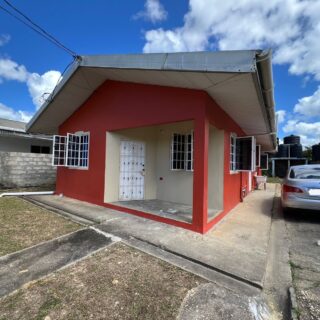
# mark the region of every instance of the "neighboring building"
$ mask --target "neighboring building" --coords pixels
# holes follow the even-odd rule
[[[40,132],[44,134],[56,134],[54,140],[53,163],[58,167],[56,193],[81,200],[203,233],[207,231],[241,201],[254,187],[254,176],[259,170],[260,159],[266,164],[266,157],[258,154],[276,149],[272,70],[270,53],[259,51],[227,51],[223,52],[206,52],[126,55],[82,56],[75,62],[59,84],[53,95],[28,124],[28,132]]]
[[[312,163],[320,163],[320,143],[318,144],[316,144],[312,146]]]
[[[303,148],[300,142],[300,136],[291,135],[283,138],[284,143],[279,145],[277,153],[276,153],[270,157],[271,167],[271,173],[272,177],[277,177],[284,178],[290,166],[308,164],[308,159],[303,156]]]
[[[56,170],[52,166],[52,136],[40,134],[34,134],[26,133],[26,123],[4,119],[0,119],[0,188],[10,188],[36,186],[47,186],[55,184],[56,176]]]
[[[52,136],[26,133],[26,123],[22,122],[9,120],[5,119],[0,119],[0,152],[12,152],[35,153],[41,153],[48,154],[52,153]]]

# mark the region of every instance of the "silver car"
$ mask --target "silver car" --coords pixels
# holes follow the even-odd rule
[[[316,210],[320,210],[320,164],[318,165],[305,165],[293,166],[289,168],[287,175],[282,184],[282,192],[281,197],[282,207],[285,209],[290,208],[305,209]]]

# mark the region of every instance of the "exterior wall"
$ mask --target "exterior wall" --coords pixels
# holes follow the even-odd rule
[[[52,156],[48,154],[43,154],[7,152],[0,152],[0,185],[3,187],[19,187],[34,186],[51,185],[55,184],[56,176],[56,169],[51,164]]]
[[[205,232],[211,228],[216,223],[220,220],[232,209],[240,202],[242,201],[241,196],[241,190],[248,187],[248,173],[244,172],[230,173],[230,134],[235,133],[239,136],[243,136],[244,133],[234,120],[230,117],[208,96],[206,98],[206,116],[210,124],[219,130],[223,130],[224,134],[224,149],[223,188],[223,212],[208,223],[205,228]],[[209,193],[208,198],[211,197]]]
[[[193,172],[189,172],[184,170],[178,171],[174,171],[170,170],[170,160],[171,138],[173,133],[178,133],[185,134],[190,133],[193,129],[193,122],[180,122],[161,126],[158,131],[157,150],[157,157],[156,155],[157,163],[157,199],[190,205],[193,205]],[[162,180],[159,180],[161,176]]]
[[[9,136],[0,136],[0,153],[1,151],[12,152],[17,152],[30,153],[31,147],[31,145],[43,146],[47,146],[50,147],[50,151],[52,154],[52,141],[40,139],[33,139],[21,137],[11,136],[7,135]]]
[[[174,171],[170,170],[170,158],[171,138],[173,133],[190,133],[193,128],[192,122],[181,122],[177,123],[150,127],[137,128],[112,132],[107,132],[106,147],[107,151],[106,160],[106,171],[105,178],[106,184],[104,198],[104,202],[111,202],[118,201],[119,195],[120,147],[121,140],[128,140],[144,142],[146,146],[145,171],[145,199],[156,199],[192,205],[193,183],[193,173],[184,171]]]
[[[223,205],[224,183],[224,170],[223,172],[225,155],[224,146],[224,130],[219,130],[210,125],[209,134],[209,151],[208,155],[209,159],[208,164],[208,208],[213,209],[219,210],[223,210],[224,204]]]
[[[131,140],[143,142],[145,143],[145,199],[155,199],[157,187],[156,182],[156,133],[154,128],[139,128],[135,129],[123,130],[115,132],[107,132],[106,146],[107,150],[105,177],[105,185],[104,202],[112,202],[119,201],[119,185],[120,163],[120,146],[121,140]]]

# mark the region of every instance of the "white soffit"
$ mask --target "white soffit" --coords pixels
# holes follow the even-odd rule
[[[253,79],[252,73],[225,73],[177,71],[119,69],[80,67],[66,84],[64,90],[59,93],[51,103],[51,105],[42,116],[41,127],[36,124],[34,126],[33,131],[52,133],[56,133],[57,128],[80,106],[87,100],[94,91],[106,80],[112,80],[146,84],[185,88],[192,89],[205,90],[219,105],[248,135],[252,135],[267,132],[267,128]],[[56,106],[63,106],[63,111],[56,112]],[[261,137],[261,144],[265,144],[263,140],[270,141]]]

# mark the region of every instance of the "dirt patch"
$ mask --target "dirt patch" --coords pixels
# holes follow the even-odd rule
[[[14,197],[5,197],[0,199],[0,256],[23,249],[44,241],[52,239],[64,234],[80,229],[81,226],[44,209],[38,207],[20,198]]]
[[[151,256],[120,243],[111,246],[87,259],[59,272],[55,273],[44,279],[27,285],[13,294],[0,300],[0,320],[29,319],[53,319],[57,320],[64,319],[120,319],[124,320],[139,319],[175,319],[178,313],[181,304],[188,291],[206,281],[198,277]]]

